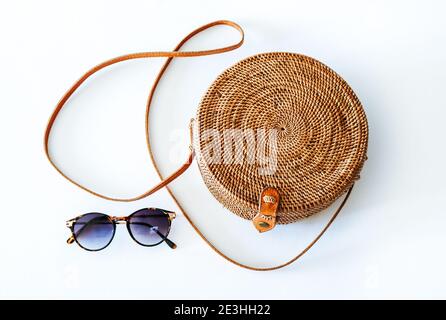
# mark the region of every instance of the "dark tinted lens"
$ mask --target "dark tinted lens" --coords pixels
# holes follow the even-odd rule
[[[164,240],[163,236],[167,237],[170,227],[170,222],[167,214],[162,211],[158,209],[141,209],[133,214],[129,217],[128,224],[129,230],[134,239],[138,242],[143,245],[149,245],[149,246],[158,244]]]
[[[79,218],[75,223],[73,227],[74,235],[78,243],[83,247],[90,250],[99,250],[105,248],[111,241],[113,237],[115,229],[114,225],[108,216],[100,213],[89,213]]]

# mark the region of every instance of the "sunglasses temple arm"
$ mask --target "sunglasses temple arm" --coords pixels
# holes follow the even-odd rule
[[[137,224],[146,226],[150,228],[158,234],[171,249],[176,249],[177,245],[172,241],[165,236],[151,225],[152,224],[140,222],[131,222],[131,224]]]
[[[72,235],[66,240],[67,244],[71,244],[74,243],[75,240],[73,235]]]
[[[163,235],[162,236],[159,232],[160,235],[164,240],[168,246],[172,249],[176,249],[177,245],[172,241]]]

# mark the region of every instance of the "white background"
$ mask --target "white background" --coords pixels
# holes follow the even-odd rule
[[[0,121],[1,153],[0,298],[248,298],[252,299],[361,298],[446,298],[445,215],[445,143],[446,5],[441,1],[150,1],[21,1],[0,3]],[[165,190],[136,203],[114,203],[91,196],[62,179],[45,159],[42,143],[46,121],[63,92],[87,69],[104,60],[124,53],[172,49],[181,38],[196,27],[217,19],[230,19],[239,23],[246,31],[246,44],[237,51],[217,56],[177,60],[163,79],[155,97],[151,122],[155,153],[164,174],[171,172],[187,153],[187,127],[206,89],[219,73],[244,57],[266,51],[287,51],[303,53],[324,62],[346,79],[362,101],[369,121],[370,136],[368,157],[361,178],[344,210],[320,242],[295,265],[275,272],[261,273],[241,269],[230,264],[211,251],[180,215],[174,223],[171,238],[179,245],[175,251],[162,244],[155,248],[144,248],[132,242],[125,228],[119,228],[112,244],[102,252],[90,253],[64,243],[69,234],[64,221],[81,213],[96,211],[126,215],[141,207],[154,206],[177,210]],[[74,96],[56,124],[51,144],[55,160],[70,176],[98,191],[117,196],[134,196],[158,182],[145,148],[143,115],[149,87],[162,60],[151,59],[124,63],[106,70],[95,77]],[[281,227],[260,236],[249,223],[226,211],[208,192],[195,165],[186,174],[171,185],[182,203],[207,236],[223,251],[245,263],[266,266],[281,262],[294,255],[310,241],[326,222],[333,208],[300,223]],[[236,32],[223,27],[202,34],[188,44],[187,49],[205,49],[231,43],[239,38]]]

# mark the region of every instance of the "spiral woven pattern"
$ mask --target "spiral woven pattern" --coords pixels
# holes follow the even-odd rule
[[[250,57],[229,68],[216,79],[201,101],[194,128],[194,147],[197,154],[199,168],[205,183],[215,198],[231,211],[244,218],[251,219],[258,213],[259,194],[267,187],[276,187],[282,197],[276,222],[281,224],[290,223],[323,210],[347,190],[357,180],[366,157],[368,134],[367,120],[360,102],[352,90],[342,78],[329,68],[316,60],[302,55],[290,53],[266,53]],[[231,134],[244,134],[243,140],[233,140],[232,147],[228,148],[231,135],[225,136],[225,132]],[[269,172],[262,172],[262,168],[269,168]],[[233,153],[233,159],[224,156]],[[265,151],[259,155],[259,150]]]

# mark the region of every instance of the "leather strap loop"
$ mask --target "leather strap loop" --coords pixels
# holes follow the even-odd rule
[[[148,52],[137,53],[120,56],[106,61],[94,67],[85,73],[63,96],[56,106],[49,120],[45,131],[44,140],[44,148],[46,156],[53,167],[66,179],[78,187],[94,195],[107,200],[126,202],[139,200],[148,196],[161,188],[165,187],[187,220],[198,234],[215,252],[228,261],[240,267],[257,271],[266,271],[280,269],[294,262],[306,253],[321,237],[326,231],[335,219],[345,204],[351,192],[353,186],[348,190],[345,197],[326,225],[311,243],[297,255],[286,262],[276,266],[262,268],[250,266],[239,262],[231,258],[221,251],[207,239],[195,224],[176,198],[171,189],[167,185],[187,170],[193,160],[194,154],[192,147],[186,162],[168,177],[164,178],[155,160],[150,141],[149,122],[149,118],[151,107],[151,103],[158,84],[173,58],[205,56],[222,53],[234,50],[238,48],[243,44],[244,38],[244,34],[242,28],[237,24],[231,21],[224,20],[220,20],[204,25],[188,34],[172,51]],[[52,128],[61,110],[72,95],[89,77],[98,71],[108,66],[127,60],[145,58],[158,58],[160,57],[166,57],[167,59],[158,74],[151,88],[147,102],[145,119],[146,137],[147,146],[151,160],[157,173],[161,180],[161,182],[147,191],[137,196],[130,198],[116,198],[107,196],[94,191],[80,184],[66,174],[57,166],[52,157],[49,148],[49,140]],[[179,51],[184,44],[193,37],[201,32],[218,25],[223,25],[231,27],[235,29],[240,33],[241,37],[240,41],[232,45],[215,49],[195,51]]]

